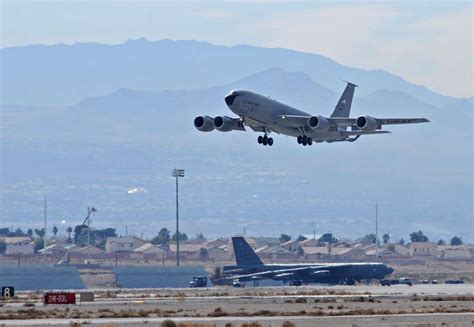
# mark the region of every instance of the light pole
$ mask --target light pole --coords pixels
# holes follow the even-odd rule
[[[178,207],[179,209],[178,194],[178,178],[180,177],[184,177],[184,174],[185,170],[183,169],[174,169],[172,175],[174,178],[175,176],[176,184],[176,265],[178,266],[180,265],[179,240],[179,212]]]

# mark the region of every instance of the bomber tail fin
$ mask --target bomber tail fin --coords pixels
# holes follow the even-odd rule
[[[355,88],[357,85],[347,81],[344,81],[348,84],[347,85],[338,102],[332,114],[331,113],[331,117],[349,117]]]
[[[252,248],[250,246],[243,237],[233,237],[232,239],[235,258],[238,266],[254,266],[263,265],[263,263]]]

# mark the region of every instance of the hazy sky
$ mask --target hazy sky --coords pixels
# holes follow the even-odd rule
[[[266,2],[201,2],[73,1],[1,1],[1,48],[41,43],[45,44],[85,42],[121,43],[131,38],[145,37],[150,40],[167,39],[196,39],[224,45],[246,44],[269,47],[282,47],[325,55],[343,64],[364,68],[388,70],[416,84],[422,84],[445,95],[473,96],[473,6],[471,2],[408,1],[390,2],[366,2],[362,4],[347,2],[322,2],[300,3]]]

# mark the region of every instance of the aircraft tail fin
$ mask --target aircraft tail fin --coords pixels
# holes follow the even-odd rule
[[[263,263],[252,248],[250,246],[243,237],[233,237],[232,239],[235,258],[238,266],[254,266],[263,265]]]
[[[355,88],[358,86],[348,81],[344,81],[348,84],[347,85],[338,102],[332,114],[331,113],[331,117],[349,117]]]

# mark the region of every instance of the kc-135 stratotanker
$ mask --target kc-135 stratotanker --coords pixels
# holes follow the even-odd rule
[[[199,131],[209,132],[215,129],[222,132],[227,132],[235,130],[244,131],[246,126],[250,127],[253,131],[263,133],[263,135],[258,136],[258,144],[273,146],[273,138],[268,136],[271,132],[296,137],[298,143],[304,146],[324,142],[339,142],[343,141],[354,142],[362,135],[391,133],[382,129],[383,125],[419,123],[430,122],[425,118],[376,118],[366,115],[355,118],[349,118],[354,91],[357,85],[348,82],[346,87],[330,117],[312,115],[272,99],[247,90],[233,90],[225,97],[225,101],[230,110],[239,117],[218,116],[214,118],[207,116],[199,116],[194,119],[194,125]]]

